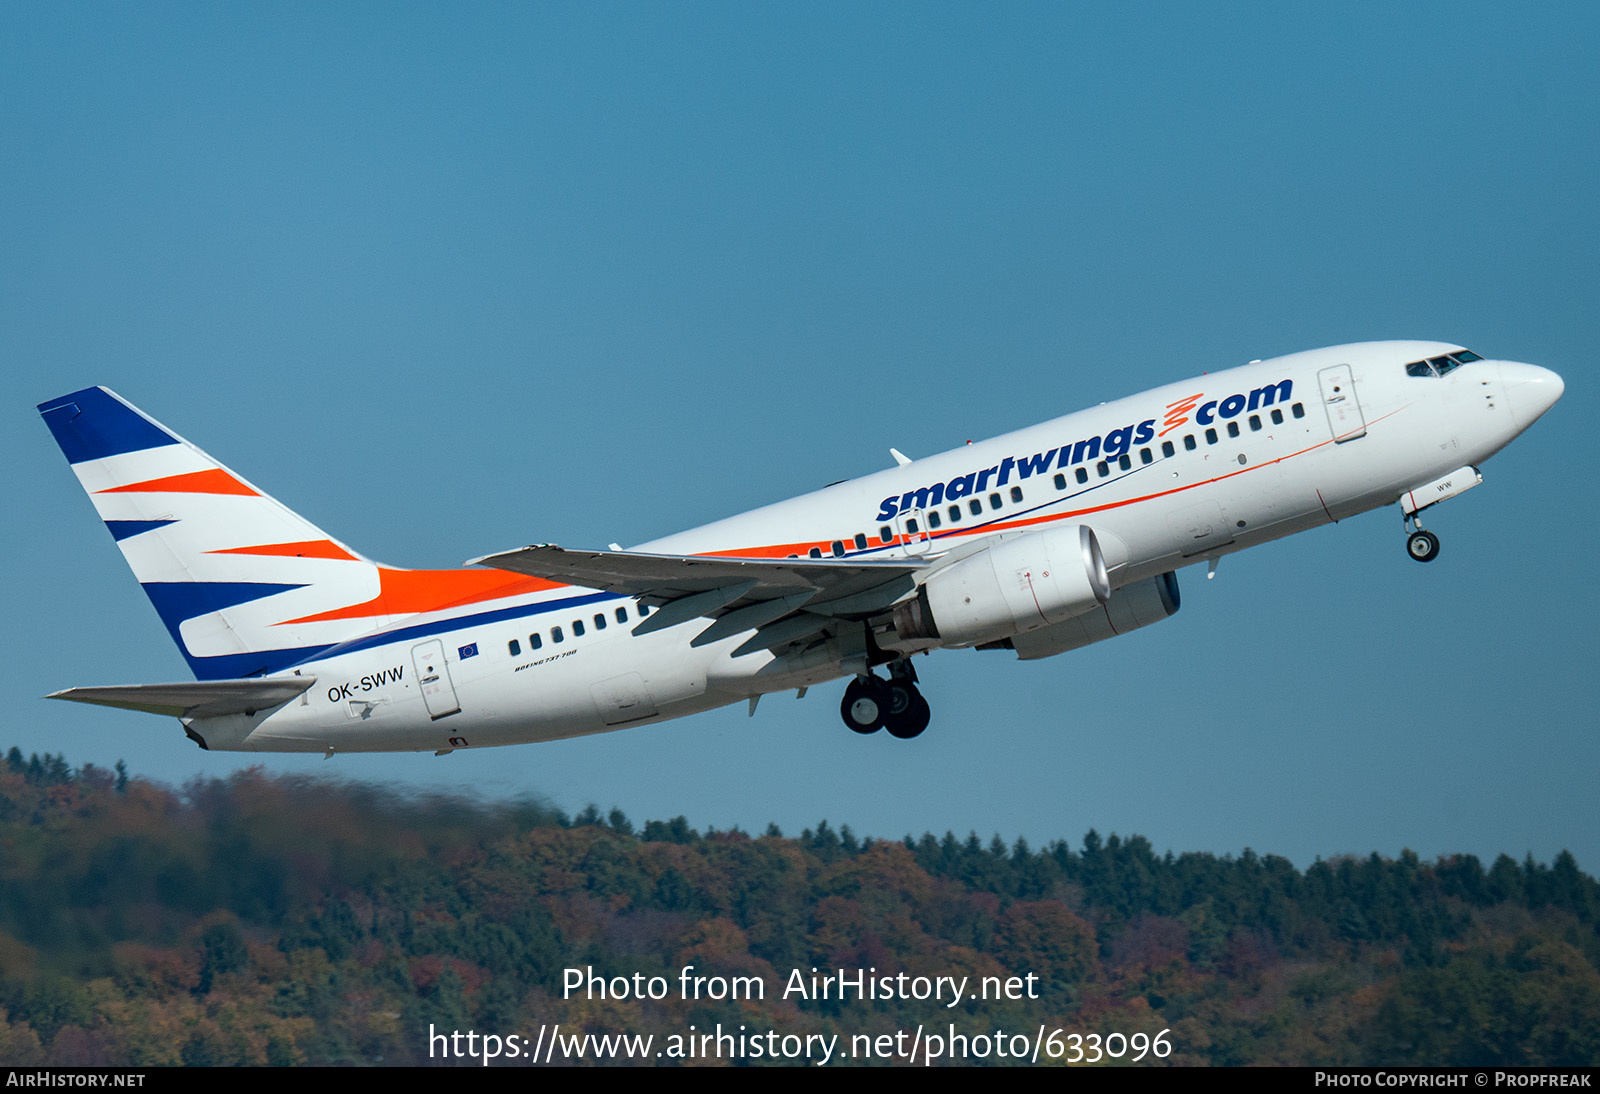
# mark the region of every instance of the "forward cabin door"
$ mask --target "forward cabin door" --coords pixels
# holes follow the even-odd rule
[[[1343,443],[1365,436],[1367,429],[1355,388],[1351,366],[1345,364],[1319,370],[1318,377],[1324,406],[1335,443]]]
[[[436,639],[413,646],[413,663],[426,706],[431,719],[436,720],[461,711],[449,673],[442,641]]]

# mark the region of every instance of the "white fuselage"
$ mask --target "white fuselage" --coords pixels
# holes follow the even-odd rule
[[[633,548],[646,553],[774,558],[806,557],[953,559],[1057,522],[1089,525],[1098,539],[1114,589],[1397,501],[1402,493],[1489,458],[1554,402],[1544,370],[1513,362],[1475,360],[1441,376],[1408,376],[1406,364],[1457,348],[1439,343],[1388,341],[1309,351],[1183,381],[777,503]],[[191,721],[210,748],[285,751],[436,750],[550,740],[659,721],[852,674],[837,643],[734,657],[746,634],[691,647],[704,622],[634,636],[641,604],[609,593],[567,586],[465,613],[432,612],[340,646],[291,670],[318,681],[299,699],[271,711]]]

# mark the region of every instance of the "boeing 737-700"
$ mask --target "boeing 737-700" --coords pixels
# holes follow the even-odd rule
[[[846,679],[840,714],[852,730],[915,738],[930,722],[912,658],[943,647],[1010,651],[1025,661],[1053,656],[1163,620],[1179,609],[1177,569],[1398,502],[1411,557],[1427,563],[1440,549],[1421,512],[1482,482],[1478,467],[1548,411],[1564,390],[1555,372],[1434,342],[1372,342],[1308,351],[1200,376],[916,461],[891,450],[896,466],[630,549],[576,550],[541,544],[484,556],[463,569],[411,570],[376,563],[313,525],[107,389],[94,386],[42,403],[38,410],[197,679],[191,682],[65,689],[51,697],[173,715],[203,749],[300,752],[435,751],[552,740],[641,725]]]

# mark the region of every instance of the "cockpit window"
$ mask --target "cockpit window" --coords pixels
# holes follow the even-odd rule
[[[1421,378],[1436,377],[1446,375],[1463,364],[1483,360],[1481,356],[1470,351],[1463,350],[1449,354],[1407,364],[1406,371],[1408,376]]]

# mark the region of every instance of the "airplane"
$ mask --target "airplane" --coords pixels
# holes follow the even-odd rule
[[[375,562],[318,528],[107,389],[93,386],[40,404],[38,410],[197,680],[179,683],[67,688],[50,697],[175,716],[201,749],[255,752],[435,752],[561,739],[660,722],[777,693],[847,679],[839,713],[851,731],[916,738],[931,721],[912,658],[944,647],[1009,651],[1024,661],[1053,656],[1168,619],[1181,605],[1175,570],[1303,531],[1398,502],[1410,557],[1428,563],[1441,549],[1421,513],[1482,483],[1479,467],[1551,408],[1565,389],[1556,372],[1436,342],[1390,340],[1312,350],[1203,375],[919,460],[890,449],[896,466],[636,547],[578,551],[544,543],[483,556],[455,570],[404,569]]]

